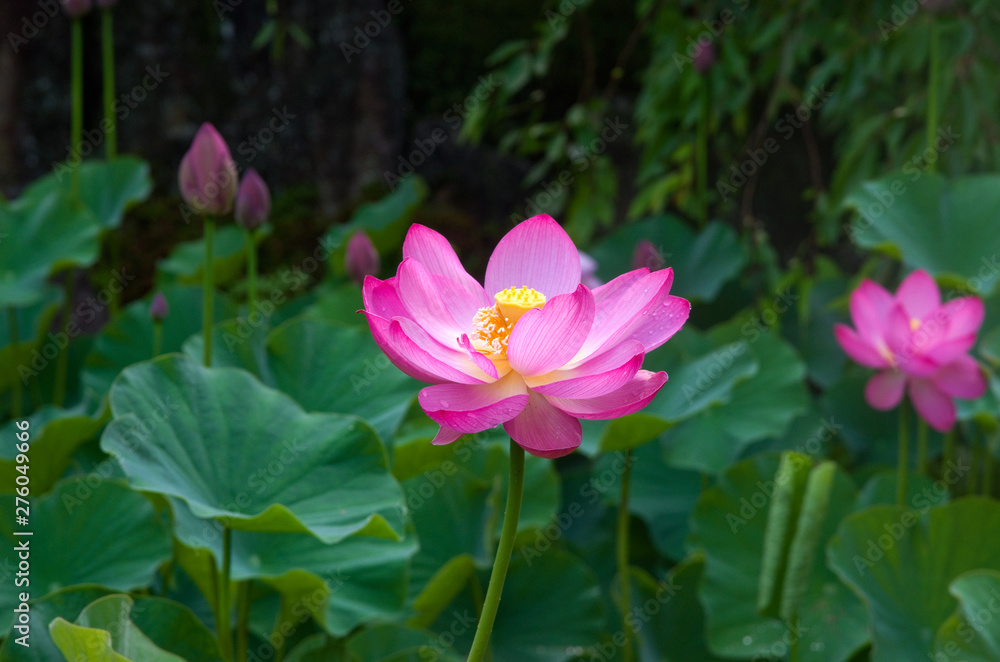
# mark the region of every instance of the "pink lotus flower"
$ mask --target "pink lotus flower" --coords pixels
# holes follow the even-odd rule
[[[179,168],[179,181],[181,193],[186,203],[198,214],[211,215],[228,214],[232,209],[238,183],[238,173],[230,152],[223,138],[211,123],[204,123],[197,133],[188,152],[184,155]]]
[[[633,270],[593,290],[581,284],[580,257],[571,239],[551,217],[540,214],[516,226],[499,242],[488,263],[484,287],[466,272],[448,241],[441,234],[420,225],[411,226],[403,247],[403,259],[395,277],[382,281],[368,276],[363,287],[364,307],[374,338],[392,362],[411,377],[433,384],[420,392],[419,401],[425,412],[441,426],[432,443],[448,444],[466,433],[475,433],[502,424],[512,439],[533,455],[552,458],[568,454],[579,446],[582,436],[580,419],[610,419],[636,412],[648,404],[667,380],[666,373],[641,370],[644,354],[660,346],[682,326],[691,310],[687,300],[668,295],[674,274],[668,269],[651,274],[647,269]]]
[[[887,410],[899,404],[906,389],[919,414],[935,429],[943,432],[951,428],[957,418],[953,398],[972,399],[980,397],[988,386],[977,362],[966,353],[973,346],[984,315],[983,302],[976,297],[961,297],[942,304],[938,286],[927,272],[917,269],[903,281],[894,296],[874,282],[866,280],[851,294],[850,311],[856,330],[842,324],[835,325],[835,336],[846,353],[859,364],[881,370],[872,377],[865,389],[866,400],[874,409]]]

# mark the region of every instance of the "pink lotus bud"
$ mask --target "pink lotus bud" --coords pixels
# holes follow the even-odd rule
[[[582,251],[578,250],[581,264],[581,283],[591,289],[598,287],[603,284],[601,280],[596,277],[596,272],[598,268],[598,264],[596,260]]]
[[[109,9],[114,7],[118,2],[118,0],[96,0],[98,6],[102,9]]]
[[[647,240],[641,240],[636,246],[633,253],[631,265],[633,269],[648,268],[651,272],[660,269],[666,266],[662,255],[658,249],[652,243]]]
[[[696,70],[701,74],[705,74],[716,61],[716,55],[715,50],[710,42],[703,42],[699,41],[693,57],[693,64]]]
[[[179,181],[182,197],[195,213],[206,215],[216,215],[227,214],[232,210],[238,184],[238,173],[230,152],[223,138],[211,123],[204,123],[196,135],[189,150],[182,159],[179,170]]]
[[[73,18],[78,18],[84,15],[90,11],[92,7],[92,0],[61,0],[63,8],[67,15]]]
[[[366,233],[359,231],[352,236],[347,245],[345,259],[345,269],[348,275],[358,283],[363,283],[366,275],[376,275],[380,267],[380,258],[376,248]]]
[[[162,293],[158,292],[152,299],[149,309],[149,314],[154,323],[160,323],[169,315],[169,306],[167,301]]]
[[[235,220],[239,225],[248,230],[253,230],[264,224],[269,216],[271,205],[271,200],[268,188],[266,184],[255,169],[251,168],[244,174],[236,196],[235,209]]]

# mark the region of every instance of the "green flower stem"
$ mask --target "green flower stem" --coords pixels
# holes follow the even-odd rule
[[[102,55],[103,77],[103,95],[105,139],[105,154],[108,161],[114,160],[117,155],[117,118],[114,106],[116,89],[115,78],[113,25],[113,14],[111,9],[103,9],[102,14]],[[121,258],[121,245],[120,228],[110,232],[109,239],[113,270],[120,270]],[[120,293],[113,290],[110,302],[110,311],[113,316],[118,314],[120,307]]]
[[[896,494],[897,505],[901,506],[905,506],[906,499],[909,457],[909,433],[907,405],[905,398],[900,405],[899,432],[898,466],[897,489]]]
[[[231,546],[232,530],[227,524],[223,526],[223,548],[222,569],[218,584],[218,604],[217,633],[221,652],[225,660],[233,660],[233,644],[230,620],[231,614],[230,591],[231,557]]]
[[[242,662],[248,659],[248,637],[250,610],[250,581],[247,580],[240,583],[237,598],[237,610],[238,614],[236,640],[236,661]]]
[[[942,462],[944,468],[948,468],[954,464],[955,454],[955,432],[953,427],[952,429],[945,433]]]
[[[971,466],[968,479],[967,490],[968,495],[974,495],[978,493],[979,485],[978,479],[981,468],[981,458],[979,434],[975,426],[971,426],[968,430],[968,435],[970,448]]]
[[[799,662],[799,643],[801,636],[795,635],[792,639],[789,648],[789,662]],[[795,616],[789,625],[793,633],[798,631],[798,616]]]
[[[992,490],[993,475],[995,468],[995,460],[988,443],[985,443],[983,447],[983,479],[981,494],[988,497],[991,496]]]
[[[697,173],[696,177],[698,209],[698,219],[702,226],[706,225],[708,220],[707,201],[708,156],[707,158],[708,128],[710,120],[710,85],[707,73],[702,78],[700,101],[700,111],[697,125],[696,142],[696,159]]]
[[[153,350],[152,357],[155,358],[160,355],[162,347],[162,321],[154,321],[153,336]]]
[[[117,119],[114,107],[116,87],[115,82],[113,21],[113,12],[109,9],[103,9],[102,14],[102,54],[103,76],[103,100],[105,124],[106,129],[105,138],[106,158],[111,161],[117,157]]]
[[[56,363],[56,372],[53,396],[53,404],[60,407],[64,406],[67,380],[69,345],[60,350]],[[75,273],[73,269],[65,271],[64,295],[65,299],[61,323],[63,328],[67,328],[72,319],[73,306],[75,295]]]
[[[73,18],[71,26],[71,100],[72,104],[71,117],[71,166],[74,159],[83,159],[80,150],[82,142],[83,120],[83,35],[81,18]],[[71,179],[73,196],[78,199],[80,194],[80,181],[79,164],[72,167]]]
[[[204,230],[205,260],[203,268],[203,360],[205,367],[211,366],[213,310],[213,242],[215,222],[213,218],[206,216],[204,220]]]
[[[13,419],[19,419],[23,413],[23,397],[21,379],[13,379],[12,394],[12,405],[11,414]],[[16,347],[19,343],[19,333],[17,319],[17,313],[15,307],[9,307],[8,313],[10,342],[12,347]]]
[[[631,449],[627,449],[625,453],[625,466],[621,486],[621,494],[617,522],[617,538],[616,551],[620,589],[620,608],[625,642],[622,650],[624,662],[635,662],[632,634],[627,617],[631,607],[631,595],[629,555],[629,498],[632,460]]]
[[[917,439],[917,450],[916,463],[917,473],[922,476],[927,476],[928,454],[928,425],[922,418],[918,418]]]
[[[514,544],[522,502],[524,477],[524,450],[511,439],[510,446],[510,471],[507,500],[499,543],[484,604],[467,662],[481,662],[486,654]]]
[[[927,115],[926,138],[926,147],[933,151],[939,120],[939,101],[941,77],[940,32],[938,22],[932,15],[930,19],[929,70]],[[932,162],[928,162],[927,168],[929,172],[934,172],[936,168],[936,159]]]
[[[246,244],[247,260],[248,300],[248,317],[252,314],[256,306],[257,296],[257,250],[252,231],[245,230],[244,233]]]

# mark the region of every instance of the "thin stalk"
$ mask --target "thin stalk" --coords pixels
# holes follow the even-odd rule
[[[23,413],[23,396],[21,379],[19,375],[13,382],[12,393],[12,407],[11,414],[14,419],[19,419]],[[17,313],[15,308],[11,307],[8,310],[9,330],[10,342],[12,347],[16,347],[19,343],[19,333],[17,319]]]
[[[927,476],[928,450],[928,428],[927,424],[922,418],[918,418],[917,439],[917,450],[916,465],[917,473],[922,476]]]
[[[160,355],[162,347],[162,321],[154,321],[153,336],[153,350],[152,357],[155,358]]]
[[[624,662],[635,662],[634,649],[631,629],[627,617],[631,608],[631,593],[629,563],[629,497],[631,477],[631,466],[632,462],[631,449],[627,449],[625,453],[625,466],[621,486],[621,495],[618,513],[616,551],[620,589],[620,609],[625,640],[622,651]]]
[[[981,458],[979,434],[975,427],[970,427],[969,432],[970,457],[971,456],[969,477],[967,487],[967,494],[972,495],[977,494],[979,487],[979,473],[981,469]]]
[[[113,24],[113,14],[111,9],[103,9],[102,14],[102,54],[103,76],[103,100],[105,124],[105,140],[106,158],[111,161],[117,157],[117,119],[114,107],[116,89],[115,80]]]
[[[909,458],[909,437],[907,403],[905,399],[900,405],[899,432],[898,468],[896,500],[898,506],[905,506],[906,499]]]
[[[702,226],[707,225],[708,215],[707,207],[708,167],[707,147],[708,139],[708,127],[710,120],[710,90],[709,79],[707,73],[702,78],[699,119],[697,124],[696,145],[696,160],[697,172],[696,179],[698,207],[698,220]]]
[[[929,54],[929,71],[926,138],[926,148],[933,151],[939,122],[939,101],[941,77],[940,33],[938,21],[931,16]],[[927,168],[929,172],[935,172],[937,159],[928,162]]]
[[[789,625],[793,631],[793,636],[789,648],[789,662],[799,662],[799,643],[800,637],[798,634],[798,618],[797,615]]]
[[[221,653],[225,660],[233,660],[233,645],[230,618],[231,618],[230,589],[231,561],[231,544],[232,530],[227,524],[223,526],[223,547],[222,570],[218,590],[219,616],[217,620],[217,631]]]
[[[286,637],[281,634],[281,630],[284,620],[284,616],[286,608],[285,597],[280,598],[280,605],[278,617],[277,617],[271,639],[278,642],[275,647],[274,662],[282,662],[284,658]]]
[[[69,346],[67,341],[67,346],[59,350],[56,365],[56,372],[53,396],[53,403],[58,407],[62,407],[65,401],[67,379]],[[75,274],[72,268],[66,272],[66,279],[64,285],[65,298],[62,319],[62,328],[67,330],[72,320],[72,314],[75,295]]]
[[[985,443],[983,447],[983,479],[981,495],[989,497],[992,493],[993,474],[995,470],[995,459],[988,443]]]
[[[206,216],[204,220],[204,232],[205,258],[203,278],[203,362],[206,367],[211,366],[212,342],[213,304],[213,270],[212,266],[213,256],[214,219]]]
[[[117,116],[114,108],[116,91],[114,57],[113,14],[111,9],[102,9],[102,54],[104,122],[102,128],[105,133],[105,154],[108,161],[114,160],[117,156]],[[109,234],[109,239],[112,262],[112,268],[116,271],[120,270],[121,258],[121,244],[120,229],[115,229]],[[120,293],[113,290],[110,303],[111,314],[116,317],[120,308]]]
[[[246,243],[247,259],[248,301],[248,317],[252,315],[256,306],[257,294],[257,250],[252,231],[244,231]]]
[[[955,433],[954,428],[945,433],[942,463],[942,472],[955,465],[954,464],[955,454]]]
[[[208,597],[210,606],[212,610],[217,630],[219,629],[220,616],[219,609],[219,574],[214,557],[209,553],[208,558],[209,572],[208,574],[210,585],[211,596],[205,596]]]
[[[248,637],[250,610],[250,580],[246,580],[240,583],[237,598],[237,611],[238,615],[236,639],[236,662],[242,662],[247,660],[248,646]]]
[[[75,158],[82,161],[81,149],[83,126],[83,35],[81,18],[73,18],[71,25],[71,148],[70,165],[72,169],[71,177],[72,193],[74,198],[78,200],[80,193],[80,162],[74,166],[72,162]]]
[[[497,551],[485,600],[468,659],[468,662],[481,662],[486,654],[514,544],[521,507],[524,477],[524,450],[511,439],[510,446],[510,471],[507,502]]]

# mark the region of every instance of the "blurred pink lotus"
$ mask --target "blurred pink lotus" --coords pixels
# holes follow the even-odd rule
[[[582,436],[580,419],[613,419],[645,408],[668,378],[666,373],[641,370],[644,354],[660,346],[678,330],[688,318],[690,303],[669,293],[673,275],[670,268],[652,274],[646,269],[633,270],[593,290],[581,284],[581,259],[571,239],[551,217],[540,214],[519,224],[500,241],[488,262],[484,287],[466,272],[448,241],[440,234],[421,225],[412,225],[403,246],[403,259],[395,277],[382,281],[368,276],[363,286],[364,307],[374,338],[393,363],[414,378],[433,384],[420,392],[419,401],[425,412],[441,426],[432,443],[446,445],[466,433],[478,432],[502,424],[512,439],[533,455],[552,458],[568,454],[579,446]]]
[[[362,231],[358,231],[349,239],[345,252],[345,270],[352,279],[359,283],[364,283],[367,276],[374,276],[380,270],[380,259],[378,251],[368,235]]]
[[[204,215],[220,215],[228,213],[232,210],[238,184],[238,173],[230,152],[223,138],[211,123],[204,123],[197,133],[188,151],[182,159],[179,170],[179,182],[181,193],[185,201],[196,213]]]
[[[850,301],[851,316],[857,330],[842,324],[835,325],[835,336],[846,353],[859,364],[881,370],[870,379],[865,390],[866,401],[875,409],[888,410],[899,404],[906,389],[917,412],[937,431],[946,431],[952,427],[957,417],[953,398],[976,399],[986,391],[986,380],[976,361],[966,353],[973,346],[984,315],[983,302],[976,297],[961,297],[942,304],[938,286],[927,272],[917,269],[902,282],[894,296],[874,282],[866,280],[852,293]]]
[[[157,292],[151,302],[149,309],[149,314],[154,323],[161,323],[165,320],[169,313],[169,305],[165,297],[161,292]]]
[[[84,15],[90,11],[92,7],[92,0],[61,0],[62,6],[67,15],[73,18],[78,18]]]
[[[263,225],[269,217],[271,206],[271,199],[267,185],[255,169],[251,168],[246,171],[241,181],[236,195],[234,216],[237,224],[248,230],[253,230]]]

